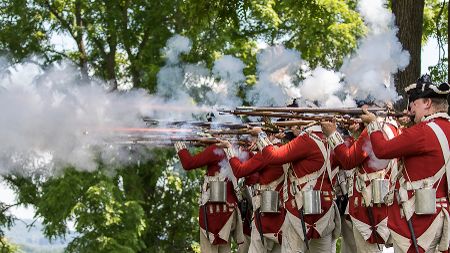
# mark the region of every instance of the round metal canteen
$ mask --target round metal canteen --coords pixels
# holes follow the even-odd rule
[[[261,196],[261,204],[260,211],[264,213],[278,213],[279,211],[279,193],[276,191],[262,191]]]
[[[227,183],[224,181],[210,181],[209,184],[210,195],[209,198],[209,202],[217,202],[222,203],[226,202],[227,192]]]
[[[374,179],[371,181],[372,189],[372,202],[375,204],[381,204],[385,203],[384,199],[387,194],[389,191],[389,180],[387,179]]]
[[[419,215],[430,214],[435,214],[436,212],[436,190],[432,188],[426,188],[422,189],[419,189],[415,190],[415,213]]]
[[[310,214],[319,214],[322,212],[321,203],[321,192],[317,190],[308,190],[303,192],[303,203],[304,213],[305,215]]]

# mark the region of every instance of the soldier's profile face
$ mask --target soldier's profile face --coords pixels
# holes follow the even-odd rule
[[[427,113],[427,107],[425,103],[424,99],[420,98],[413,101],[409,103],[409,109],[410,113],[414,115],[414,122],[417,123],[421,122],[422,117]]]

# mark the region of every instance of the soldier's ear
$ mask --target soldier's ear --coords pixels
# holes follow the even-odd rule
[[[423,101],[427,109],[431,108],[432,106],[432,102],[431,98],[423,98]]]

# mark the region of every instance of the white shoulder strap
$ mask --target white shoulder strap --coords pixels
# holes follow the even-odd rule
[[[433,131],[436,135],[438,139],[441,146],[441,149],[443,153],[444,163],[443,167],[445,167],[445,171],[447,179],[447,191],[450,191],[450,165],[448,161],[450,157],[450,150],[448,140],[445,134],[441,128],[435,122],[431,122],[427,124]]]
[[[325,167],[327,171],[331,185],[333,181],[332,180],[333,178],[336,173],[335,172],[334,176],[331,170],[330,157],[330,151],[320,139],[318,136],[312,133],[309,133],[309,134],[311,138],[318,146],[324,158],[324,163],[321,169]]]
[[[388,173],[390,169],[391,172],[390,177],[392,179],[391,182],[395,178],[398,173],[398,163],[397,159],[391,159],[386,169],[386,173]],[[392,131],[391,127],[389,127],[390,122],[389,124],[384,124],[384,126],[382,130],[386,135],[388,139],[389,140],[393,139],[395,136],[394,132]]]

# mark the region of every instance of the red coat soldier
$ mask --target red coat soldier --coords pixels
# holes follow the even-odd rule
[[[254,217],[252,225],[251,242],[249,250],[250,253],[271,252],[281,252],[281,227],[284,221],[285,214],[285,210],[279,203],[283,198],[282,191],[284,179],[284,171],[282,165],[270,165],[264,160],[261,152],[257,152],[253,157],[243,163],[237,158],[229,142],[225,142],[227,149],[225,150],[234,174],[237,178],[246,177],[258,172],[258,183],[252,186],[254,194],[253,199]],[[261,198],[263,194],[267,194],[274,191],[278,198],[273,200],[278,203],[270,203],[274,207],[278,207],[271,210],[264,210],[264,206],[269,203],[261,203],[268,199]]]
[[[322,122],[322,128],[324,132],[328,137],[328,141],[334,152],[334,157],[338,160],[341,165],[341,169],[348,170],[356,170],[350,183],[352,187],[349,191],[349,196],[348,209],[353,225],[353,231],[356,247],[358,252],[382,252],[382,247],[378,244],[385,244],[390,236],[387,226],[388,218],[387,207],[384,203],[384,196],[380,196],[378,191],[373,191],[373,187],[376,187],[384,183],[386,187],[386,193],[389,186],[389,179],[393,170],[396,174],[397,168],[397,164],[396,160],[381,160],[375,157],[372,150],[369,136],[366,127],[362,132],[354,143],[349,147],[345,144],[343,139],[336,129],[335,123],[329,122]],[[397,127],[395,121],[389,121],[389,123],[385,122],[383,130],[384,135],[390,139],[397,135]]]
[[[331,172],[331,164],[329,151],[326,145],[325,139],[320,127],[314,126],[307,129],[301,134],[288,143],[278,148],[272,145],[263,131],[259,128],[254,128],[254,133],[258,133],[259,137],[258,142],[265,162],[269,164],[290,164],[288,187],[285,191],[288,192],[288,198],[285,203],[285,207],[287,211],[285,221],[282,228],[283,234],[282,252],[304,252],[309,248],[309,252],[332,252],[332,247],[333,239],[338,237],[340,230],[340,219],[338,209],[333,201],[334,195],[330,178]]]
[[[230,237],[234,236],[238,244],[243,244],[242,220],[237,205],[238,200],[235,191],[236,188],[233,184],[232,180],[225,178],[221,173],[221,162],[226,160],[225,154],[222,148],[215,145],[208,146],[201,152],[193,156],[189,152],[183,142],[178,142],[174,144],[184,170],[192,170],[206,166],[207,170],[202,187],[199,215],[201,253],[208,253],[231,252]],[[218,202],[211,202],[210,196],[215,192],[211,188],[213,184],[220,186],[226,184],[226,199],[223,199]],[[214,201],[219,201],[215,198]]]
[[[447,98],[450,91],[449,85],[445,83],[438,86],[432,84],[428,76],[422,76],[416,83],[409,86],[406,90],[409,96],[410,113],[414,115],[415,125],[409,128],[403,129],[400,135],[392,139],[388,140],[383,136],[380,125],[373,114],[367,112],[361,118],[368,124],[368,130],[375,155],[382,159],[401,158],[402,165],[396,182],[393,203],[389,208],[389,218],[388,225],[391,231],[395,252],[424,252],[447,251],[449,247],[449,193],[448,181],[450,174],[449,160],[450,118],[447,112],[448,108]]]

